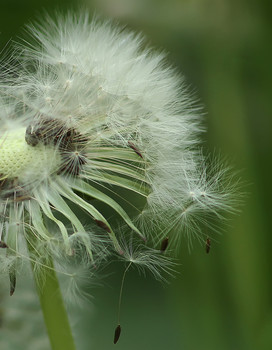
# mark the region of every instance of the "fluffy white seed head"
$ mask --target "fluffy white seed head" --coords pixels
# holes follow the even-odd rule
[[[221,218],[222,212],[231,209],[233,189],[230,185],[224,187],[225,170],[215,165],[211,176],[198,149],[199,140],[198,136],[202,131],[197,110],[193,105],[182,80],[173,69],[165,63],[165,55],[143,47],[143,38],[108,22],[102,22],[96,19],[90,20],[87,14],[69,14],[55,19],[47,17],[43,22],[27,27],[31,37],[31,44],[18,45],[13,55],[18,63],[15,67],[3,66],[0,85],[0,150],[0,175],[1,239],[8,246],[9,256],[20,256],[19,235],[36,248],[36,257],[30,255],[29,259],[36,260],[36,268],[46,265],[46,256],[53,256],[57,261],[84,256],[80,261],[95,266],[113,253],[131,262],[133,258],[136,265],[146,265],[157,278],[164,259],[157,259],[158,251],[152,250],[148,245],[158,248],[163,238],[169,236],[169,244],[177,247],[181,237],[187,235],[190,240],[212,216]],[[129,229],[137,239],[132,241],[138,253],[130,256],[122,246],[123,236]],[[138,206],[135,219],[128,214],[127,204],[133,201],[133,194],[140,196],[145,207]],[[104,207],[109,207],[115,215],[108,215]],[[143,253],[138,251],[138,246],[143,249]],[[124,230],[115,229],[121,226]]]

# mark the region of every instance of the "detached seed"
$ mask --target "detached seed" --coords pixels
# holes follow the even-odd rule
[[[118,341],[120,337],[121,332],[121,328],[120,324],[116,327],[114,335],[114,343],[115,345]]]

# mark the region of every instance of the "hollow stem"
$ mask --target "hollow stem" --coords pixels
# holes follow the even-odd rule
[[[32,265],[32,269],[43,314],[52,349],[53,350],[76,350],[66,310],[63,301],[59,284],[52,259],[46,257],[46,266],[35,269],[34,262]],[[35,252],[32,245],[28,244],[29,251],[31,252],[32,256]]]

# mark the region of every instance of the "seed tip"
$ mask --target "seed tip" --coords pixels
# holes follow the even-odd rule
[[[210,251],[211,246],[211,242],[210,238],[207,238],[206,240],[206,244],[205,248],[207,255]]]
[[[114,337],[114,343],[115,345],[118,341],[120,337],[121,331],[121,327],[119,323],[115,330]]]
[[[111,233],[111,229],[110,228],[107,224],[100,220],[95,219],[95,223],[98,224],[96,225],[100,227],[109,233]]]
[[[12,296],[14,294],[16,285],[16,277],[15,272],[10,272],[9,276],[10,280],[10,296]]]
[[[5,242],[1,241],[0,242],[0,248],[8,248],[8,246]]]
[[[160,249],[161,253],[165,252],[168,246],[169,242],[169,238],[167,237],[165,237],[161,243],[161,247]]]

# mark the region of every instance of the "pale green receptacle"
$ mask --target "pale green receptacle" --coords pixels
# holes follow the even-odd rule
[[[22,181],[25,182],[41,179],[56,171],[61,166],[61,157],[58,149],[50,145],[44,145],[40,143],[35,146],[29,145],[25,140],[25,134],[26,128],[19,128],[17,129],[3,134],[0,139],[0,170],[1,178],[17,178]]]

